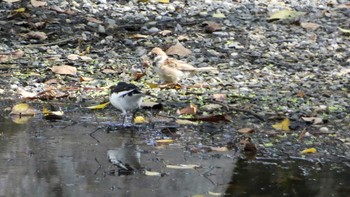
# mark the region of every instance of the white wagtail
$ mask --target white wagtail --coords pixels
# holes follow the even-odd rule
[[[139,109],[142,102],[142,96],[144,95],[139,89],[136,85],[124,82],[120,82],[116,85],[114,85],[110,87],[111,91],[110,98],[109,96],[110,102],[113,106],[121,111],[122,111],[123,119],[123,127],[124,125],[127,114],[127,112],[133,112],[133,117],[134,119],[135,112]]]

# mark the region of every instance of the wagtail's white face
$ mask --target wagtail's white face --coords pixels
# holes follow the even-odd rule
[[[140,91],[138,87],[133,84],[131,84],[123,82],[119,82],[118,84],[110,87],[111,91],[110,98],[109,98],[112,105],[116,108],[120,110],[125,116],[127,112],[136,110],[136,109],[140,108],[140,107],[142,100],[143,93]]]

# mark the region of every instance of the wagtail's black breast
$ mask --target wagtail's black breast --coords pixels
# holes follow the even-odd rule
[[[128,95],[131,96],[134,94],[141,94],[140,90],[139,89],[136,85],[129,83],[124,82],[120,82],[116,85],[114,85],[110,87],[111,91],[111,93],[117,93],[124,92],[124,91],[129,93],[126,94],[122,96]],[[130,91],[131,90],[133,91]],[[128,92],[129,91],[131,92]]]

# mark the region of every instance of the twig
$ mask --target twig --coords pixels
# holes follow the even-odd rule
[[[24,47],[40,47],[44,46],[57,45],[61,44],[77,39],[76,37],[72,37],[74,38],[70,38],[61,40],[55,42],[40,44],[35,44],[25,45],[21,45]]]
[[[96,175],[98,171],[102,168],[102,166],[96,157],[95,158],[96,163],[97,161],[98,167],[96,171],[95,171],[94,175]]]
[[[89,134],[89,136],[97,141],[97,143],[100,143],[100,141],[92,135],[95,133],[99,130],[105,127],[100,127],[98,128]]]
[[[250,114],[251,115],[252,115],[261,121],[265,121],[265,119],[261,116],[252,111],[244,109],[233,107],[231,106],[227,106],[229,105],[221,102],[213,101],[212,101],[213,103],[221,105],[226,108],[227,111],[233,111],[231,110],[238,111]]]

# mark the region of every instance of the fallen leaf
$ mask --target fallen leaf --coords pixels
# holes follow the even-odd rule
[[[134,118],[134,123],[136,124],[147,123],[149,122],[145,119],[143,119],[145,118],[141,116],[137,116]]]
[[[75,54],[69,54],[68,56],[67,54],[67,59],[74,61],[78,60],[79,59],[79,55]]]
[[[183,41],[190,40],[190,38],[186,35],[179,35],[177,38],[178,41]]]
[[[80,58],[81,60],[86,62],[94,60],[90,57],[85,55],[81,55]]]
[[[22,13],[26,11],[26,8],[20,8],[13,10],[12,13]]]
[[[197,106],[193,104],[190,104],[188,107],[184,108],[181,109],[176,112],[180,115],[188,114],[193,115],[197,113]]]
[[[310,23],[304,22],[306,23],[302,23],[300,24],[302,28],[303,27],[305,29],[313,31],[320,27],[321,26],[315,23]]]
[[[167,168],[176,169],[194,169],[202,167],[200,165],[192,164],[186,164],[172,165],[168,164],[164,166]]]
[[[178,43],[172,46],[166,50],[166,54],[171,55],[179,55],[180,57],[184,57],[190,55],[192,53],[191,50],[190,50],[186,48],[179,42],[176,42]]]
[[[130,35],[129,38],[138,39],[148,38],[149,36],[148,35],[138,34],[132,34],[134,35]]]
[[[144,174],[147,176],[161,176],[161,173],[160,172],[152,171],[144,170]]]
[[[28,122],[29,120],[33,118],[33,116],[27,116],[15,115],[11,115],[11,119],[14,123],[19,124],[24,124]]]
[[[350,34],[350,29],[345,29],[338,27],[339,30],[343,33]]]
[[[48,38],[46,34],[47,33],[35,31],[31,31],[23,35],[27,38],[32,39],[44,40]]]
[[[87,107],[85,108],[92,109],[103,109],[109,104],[111,103],[109,102],[105,102],[107,103],[104,103],[97,105]]]
[[[112,69],[104,69],[103,68],[102,73],[107,74],[112,74],[116,73],[116,71]]]
[[[309,148],[307,149],[306,149],[300,152],[302,154],[316,153],[317,152],[316,148]]]
[[[218,23],[211,21],[206,21],[202,23],[202,25],[207,33],[212,33],[214,32],[222,29],[222,25]]]
[[[25,90],[21,88],[18,88],[17,91],[23,98],[33,98],[38,94],[36,93],[32,93]]]
[[[168,4],[169,2],[169,0],[156,0],[160,3]]]
[[[32,3],[33,7],[40,7],[45,6],[48,4],[46,2],[42,1],[35,0],[31,0],[31,5]]]
[[[0,62],[6,62],[8,61],[17,59],[24,56],[24,52],[20,50],[10,53],[6,54],[0,54]]]
[[[304,15],[305,14],[304,12],[300,12],[286,9],[278,11],[277,11],[271,14],[269,18],[267,19],[270,20],[274,20],[285,19],[289,19]]]
[[[226,102],[227,100],[227,95],[225,94],[213,94],[213,99],[216,101],[222,102]]]
[[[100,24],[103,24],[103,21],[100,20],[92,17],[88,17],[85,19],[89,22]]]
[[[21,1],[22,0],[4,0],[4,2],[11,3],[13,3]]]
[[[238,132],[243,133],[253,133],[256,131],[254,129],[250,128],[242,128],[238,130]]]
[[[143,101],[141,105],[142,108],[155,109],[162,109],[163,105],[161,103],[149,101]]]
[[[44,116],[45,119],[52,120],[62,119],[64,114],[64,112],[60,110],[54,111],[49,110],[48,108],[44,107],[42,112]]]
[[[212,151],[223,152],[229,151],[230,150],[226,147],[210,147],[210,148]]]
[[[176,122],[177,124],[182,125],[199,125],[197,124],[199,123],[195,122],[189,120],[181,119],[177,119]]]
[[[208,194],[212,196],[224,196],[224,193],[213,192],[209,191]]]
[[[314,125],[323,124],[323,122],[322,118],[318,117],[302,117],[303,120],[307,122],[310,122]]]
[[[13,107],[10,113],[12,115],[29,116],[33,116],[35,115],[35,111],[32,107],[25,103],[22,103],[18,104],[14,106]]]
[[[63,66],[54,66],[51,68],[52,72],[57,73],[55,74],[60,74],[75,75],[77,74],[77,70],[76,67],[65,65],[61,65]]]
[[[88,77],[80,77],[80,81],[83,82],[88,82],[94,80],[94,78]]]
[[[163,30],[159,32],[160,35],[165,36],[173,32],[170,30]]]
[[[160,140],[156,140],[157,147],[158,146],[164,145],[168,145],[175,142],[173,141],[175,140],[170,139],[164,139]]]
[[[278,130],[289,131],[290,131],[289,124],[290,126],[290,122],[288,118],[285,119],[281,122],[277,124],[271,126],[274,128]]]
[[[217,12],[215,13],[213,13],[212,17],[215,18],[225,18],[226,17],[223,13]]]
[[[296,95],[298,97],[304,98],[306,95],[304,91],[298,91]]]
[[[133,76],[134,81],[139,81],[142,77],[146,75],[146,73],[136,72],[138,73],[134,73]]]

